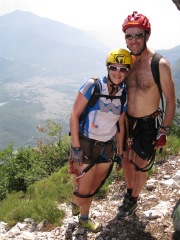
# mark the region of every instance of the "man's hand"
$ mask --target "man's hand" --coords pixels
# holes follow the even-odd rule
[[[166,133],[162,133],[160,130],[157,135],[155,146],[155,148],[161,148],[166,145],[167,137]]]
[[[75,163],[79,163],[79,165],[82,165],[83,163],[83,152],[81,148],[79,147],[72,147],[71,145],[70,152],[70,159],[74,161]]]

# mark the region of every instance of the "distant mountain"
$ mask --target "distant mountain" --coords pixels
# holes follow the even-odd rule
[[[176,92],[177,97],[180,98],[180,45],[178,46],[168,50],[157,50],[160,54],[168,60],[171,65],[172,72],[173,78],[175,84]]]
[[[67,25],[59,22],[37,16],[29,12],[16,11],[0,17],[0,67],[4,66],[4,73],[7,78],[11,77],[17,79],[23,79],[26,77],[41,76],[48,77],[71,74],[76,74],[81,72],[92,71],[103,66],[107,52],[107,48],[102,44],[89,35],[76,28]]]
[[[82,73],[95,71],[95,73],[104,68],[105,58],[108,51],[106,46],[88,34],[78,29],[62,23],[45,18],[43,18],[29,12],[19,11],[14,11],[14,12],[1,16],[0,17],[0,66],[1,70],[0,75],[1,81],[21,80],[37,76],[46,77],[54,77],[80,74]],[[169,60],[172,65],[173,65],[180,55],[180,46],[169,50],[159,50],[160,53]]]
[[[179,58],[174,64],[172,68],[173,78],[175,83],[176,93],[177,98],[179,98],[180,100],[180,56]]]
[[[38,139],[43,138],[42,134],[37,131],[37,126],[44,126],[49,118],[50,119],[61,124],[63,128],[63,132],[68,133],[69,129],[69,117],[75,96],[81,84],[90,77],[96,76],[100,77],[106,73],[105,60],[108,51],[107,47],[93,37],[78,29],[59,22],[53,21],[49,19],[40,17],[28,12],[16,11],[0,17],[0,82],[1,86],[0,91],[0,112],[1,116],[0,121],[0,150],[6,147],[8,143],[13,142],[15,148],[23,147],[29,145],[35,145]],[[171,64],[176,87],[177,95],[180,99],[180,62],[179,58],[180,54],[180,46],[169,50],[158,50],[158,52],[168,59]]]
[[[171,49],[165,50],[157,50],[157,52],[158,52],[166,58],[169,59],[167,60],[171,63],[172,67],[176,61],[180,58],[180,45],[178,46],[177,46]]]

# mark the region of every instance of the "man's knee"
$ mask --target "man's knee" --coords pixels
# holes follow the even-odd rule
[[[132,165],[130,161],[130,160],[126,154],[125,156],[123,152],[123,162],[122,163],[124,167],[128,167]]]
[[[148,163],[148,161],[143,159],[136,155],[135,163],[134,166],[136,171],[140,171],[138,170],[143,169],[147,167]]]

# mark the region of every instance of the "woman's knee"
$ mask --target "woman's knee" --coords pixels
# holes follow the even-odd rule
[[[80,194],[78,191],[78,193],[77,192],[75,193],[73,193],[76,197],[76,204],[79,206],[81,206],[87,203],[91,197],[88,197],[87,193],[86,195]],[[77,193],[78,194],[78,196],[76,194]]]

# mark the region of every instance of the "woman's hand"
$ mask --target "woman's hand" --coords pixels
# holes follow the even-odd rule
[[[83,163],[83,152],[81,148],[82,147],[72,147],[71,145],[70,152],[70,159],[76,163],[79,163],[77,164],[82,165]]]

